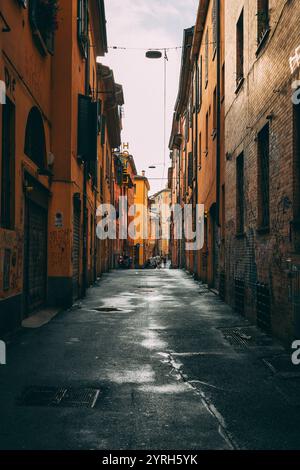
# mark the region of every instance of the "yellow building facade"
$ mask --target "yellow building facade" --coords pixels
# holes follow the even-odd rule
[[[148,255],[149,224],[148,219],[148,195],[150,188],[149,181],[145,176],[145,172],[142,172],[142,176],[137,175],[134,179],[134,212],[135,216],[134,223],[134,233],[135,231],[134,244],[135,248],[134,265],[139,268],[143,267],[147,259]]]

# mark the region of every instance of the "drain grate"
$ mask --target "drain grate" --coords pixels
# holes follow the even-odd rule
[[[265,365],[275,374],[280,377],[285,378],[300,378],[300,367],[293,364],[291,359],[291,355],[286,354],[282,354],[268,358],[263,358],[262,360]]]
[[[100,393],[100,389],[82,388],[49,387],[38,387],[32,386],[24,389],[22,395],[17,400],[17,404],[20,406],[54,407],[79,407],[94,408]]]
[[[270,349],[275,347],[274,343],[271,336],[269,336],[254,326],[237,326],[239,327],[225,328],[219,328],[226,340],[232,345],[241,348],[246,348],[257,347]]]
[[[220,329],[225,339],[233,346],[247,349],[250,338],[251,339],[247,334],[243,333],[242,329],[238,328],[222,328]]]

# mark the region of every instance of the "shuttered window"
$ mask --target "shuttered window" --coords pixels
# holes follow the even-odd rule
[[[203,62],[202,55],[200,56],[199,69],[199,109],[201,108],[202,104],[203,85]]]
[[[213,1],[212,17],[212,21],[213,37],[213,58],[214,60],[215,56],[217,48],[217,4],[216,0]]]
[[[196,69],[195,88],[195,102],[196,112],[199,112],[200,106],[200,95],[199,82],[200,78],[199,73],[199,65],[197,61],[196,65]]]
[[[77,151],[78,157],[85,161],[93,162],[97,162],[97,145],[98,139],[99,117],[99,102],[91,102],[91,98],[84,95],[79,95],[78,100],[78,149]]]
[[[193,153],[191,152],[189,152],[188,157],[188,186],[191,187],[192,187],[193,179]]]
[[[208,68],[209,50],[209,37],[208,28],[206,32],[205,43],[205,88],[207,87],[208,81]]]
[[[14,229],[14,210],[15,166],[15,105],[6,97],[6,104],[2,106],[2,151],[1,186],[1,203],[0,226],[7,229]]]
[[[106,125],[106,119],[105,115],[102,115],[101,118],[101,145],[104,146],[105,142]]]
[[[78,100],[78,148],[77,153],[78,157],[85,161],[88,157],[89,149],[89,115],[90,103],[91,101],[89,97],[83,95],[79,95]]]

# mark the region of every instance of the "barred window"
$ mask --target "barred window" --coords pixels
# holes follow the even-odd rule
[[[264,38],[266,33],[269,29],[269,0],[258,0],[257,3],[257,39],[258,45],[261,43]]]
[[[236,26],[236,77],[237,87],[243,79],[244,77],[244,14],[243,9],[242,11]]]
[[[237,157],[236,164],[236,228],[237,234],[244,234],[244,154],[242,153]]]
[[[258,219],[259,229],[265,230],[269,228],[270,220],[270,198],[269,191],[270,193],[269,172],[269,123],[258,133]]]

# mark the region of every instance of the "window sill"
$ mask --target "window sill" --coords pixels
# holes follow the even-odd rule
[[[267,41],[268,37],[270,33],[270,28],[268,28],[263,34],[261,38],[258,43],[256,54],[256,58],[260,53],[261,51],[264,47]]]
[[[235,91],[236,96],[240,91],[241,90],[244,83],[244,77],[242,77],[242,79],[241,77],[237,83],[236,89]]]

